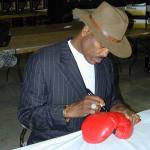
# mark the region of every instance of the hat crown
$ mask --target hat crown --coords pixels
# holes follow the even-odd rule
[[[128,24],[128,18],[126,14],[121,9],[117,8],[116,8],[112,6],[106,2],[104,2],[91,13],[93,14],[91,14],[95,21],[103,31],[107,32],[108,35],[113,37],[119,40],[121,40],[123,37],[127,28]]]

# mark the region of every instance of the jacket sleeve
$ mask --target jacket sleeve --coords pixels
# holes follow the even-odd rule
[[[46,93],[47,93],[47,89],[46,84],[44,80],[44,74],[43,76],[44,70],[43,72],[44,69],[42,65],[42,61],[38,54],[34,54],[34,55],[30,57],[26,66],[24,75],[23,80],[21,92],[21,98],[18,110],[18,118],[20,122],[28,128],[33,129],[48,129],[60,127],[65,127],[66,125],[65,118],[64,120],[63,114],[63,110],[64,106],[62,105],[49,105],[47,102],[48,98],[49,98]]]

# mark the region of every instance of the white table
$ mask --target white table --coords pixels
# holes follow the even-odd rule
[[[16,149],[19,150],[71,150],[69,149],[74,150],[150,150],[150,109],[139,113],[140,116],[142,121],[136,125],[134,127],[133,133],[131,137],[129,139],[123,140],[125,139],[120,139],[118,138],[114,135],[113,134],[107,138],[104,142],[97,144],[89,144],[87,143],[83,140],[81,131],[76,132],[71,134],[56,138],[42,142],[31,145],[24,147]]]

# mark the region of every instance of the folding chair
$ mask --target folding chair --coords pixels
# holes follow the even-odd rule
[[[27,145],[27,141],[25,141],[25,136],[27,132],[28,129],[23,125],[21,123],[22,128],[23,128],[20,134],[20,147],[23,147]]]

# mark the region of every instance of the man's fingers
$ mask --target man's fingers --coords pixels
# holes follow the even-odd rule
[[[133,124],[136,124],[141,121],[140,116],[137,114],[133,114],[132,116]]]
[[[94,110],[90,110],[90,114],[93,114],[97,111]]]
[[[98,106],[102,106],[101,107],[105,106],[105,103],[103,99],[97,96],[86,96],[86,100],[90,102],[90,103],[94,103]]]
[[[131,119],[131,121],[133,124],[134,125],[141,121],[140,116],[134,112],[133,112],[129,114],[126,114],[126,116],[130,121]]]

